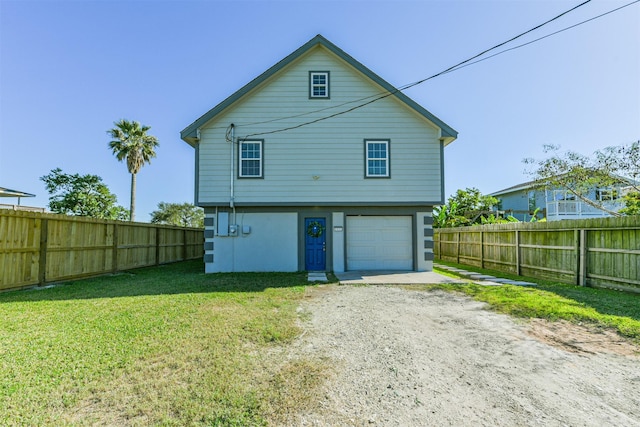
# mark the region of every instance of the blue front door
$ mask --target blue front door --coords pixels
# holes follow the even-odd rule
[[[304,230],[305,236],[305,269],[308,271],[324,271],[326,268],[326,222],[325,218],[305,218],[305,226]]]

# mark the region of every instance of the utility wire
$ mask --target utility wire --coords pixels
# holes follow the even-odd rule
[[[507,52],[524,47],[547,38],[566,31],[610,14],[632,5],[640,2],[640,0],[634,0],[634,1],[609,11],[585,20],[570,26],[519,45],[509,48],[486,57],[460,66],[448,72],[456,71],[465,67],[476,64]]]
[[[413,83],[406,85],[383,94],[375,98],[345,110],[326,116],[296,125],[291,126],[275,130],[249,134],[245,138],[282,132],[299,128],[342,115],[363,107],[393,95],[397,93],[418,85],[442,75],[451,72],[460,67],[484,55],[489,52],[499,48],[540,28],[589,3],[592,0],[585,0],[585,1],[536,26],[509,39],[483,51],[442,71],[431,76]]]
[[[405,90],[425,82],[429,80],[452,71],[456,69],[461,68],[466,64],[486,54],[487,53],[505,45],[546,25],[575,10],[589,3],[592,0],[587,0],[570,9],[530,29],[508,40],[498,44],[480,53],[444,70],[429,77],[404,86],[401,90]]]
[[[430,77],[411,84],[400,86],[392,93],[386,91],[358,99],[349,101],[336,105],[316,110],[309,111],[295,115],[283,117],[257,122],[240,124],[243,126],[250,126],[264,124],[301,117],[341,107],[346,105],[364,101],[369,99],[376,98],[374,101],[398,92],[420,84],[438,76],[446,74],[486,60],[510,51],[515,50],[544,39],[568,30],[602,17],[639,2],[640,0],[635,0],[630,3],[570,26],[514,47],[506,49],[484,58],[474,61],[472,60],[496,48],[504,45],[558,18],[587,3],[585,2],[544,23],[539,25],[524,33],[483,52],[450,68]],[[288,129],[273,131],[267,133],[281,132]],[[338,114],[339,115],[353,110],[353,108]],[[370,104],[367,103],[356,107],[358,108]],[[322,119],[322,120],[336,116],[332,115]],[[260,135],[265,133],[249,135],[251,136]],[[301,125],[306,125],[306,122]]]
[[[600,18],[632,5],[640,2],[640,0],[635,0],[629,3],[609,11],[533,40],[501,51],[481,59],[473,60],[487,53],[511,42],[556,20],[565,15],[590,2],[592,0],[587,0],[574,7],[506,41],[492,47],[459,63],[429,77],[410,84],[403,85],[389,92],[382,92],[367,97],[345,102],[341,104],[302,113],[295,115],[258,122],[241,124],[242,126],[246,126],[270,123],[278,121],[301,117],[320,112],[367,100],[369,101],[330,115],[289,127],[275,130],[247,135],[244,139],[254,136],[277,133],[298,128],[322,121],[345,114],[375,102],[423,83],[432,79],[486,60],[510,51],[518,49]]]

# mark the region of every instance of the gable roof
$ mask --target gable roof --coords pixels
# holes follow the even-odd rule
[[[488,195],[494,197],[503,195],[524,190],[538,190],[543,188],[544,184],[539,180],[533,180],[523,183],[519,184],[494,192]],[[610,176],[618,180],[620,184],[637,185],[640,183],[634,180],[617,175],[611,174]]]
[[[524,183],[509,187],[499,191],[489,194],[489,196],[495,197],[501,195],[519,191],[524,190],[528,190],[534,188],[538,188],[539,184],[535,180],[529,181]]]
[[[457,138],[458,132],[449,126],[434,115],[376,74],[342,50],[322,36],[318,35],[257,77],[206,113],[181,131],[181,138],[192,146],[196,145],[198,141],[198,129],[252,90],[269,78],[316,46],[322,46],[346,62],[374,82],[383,88],[412,109],[440,128],[445,146]]]

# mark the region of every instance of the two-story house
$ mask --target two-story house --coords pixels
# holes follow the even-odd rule
[[[590,204],[582,200],[565,188],[541,188],[537,182],[530,181],[489,194],[499,199],[499,210],[522,221],[529,221],[535,212],[538,219],[545,218],[549,221],[553,221],[565,219],[583,219],[605,217],[612,216],[606,210],[616,212],[624,207],[623,196],[630,191],[632,182],[621,177],[619,185],[602,188],[593,187],[584,195],[586,199],[595,202]],[[606,209],[598,209],[598,205]]]
[[[319,34],[196,120],[181,132],[182,139],[194,147],[196,160],[195,203],[205,209],[205,272],[261,271],[431,270],[433,263],[432,206],[444,203],[443,148],[457,138],[457,132]]]

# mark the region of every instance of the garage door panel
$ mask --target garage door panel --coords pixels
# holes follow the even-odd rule
[[[352,270],[413,270],[412,229],[412,219],[408,216],[365,216],[357,217],[347,217],[347,269]]]
[[[381,241],[393,243],[396,242],[401,243],[399,242],[405,243],[405,237],[403,231],[405,231],[397,228],[392,230],[384,230],[380,232]]]

